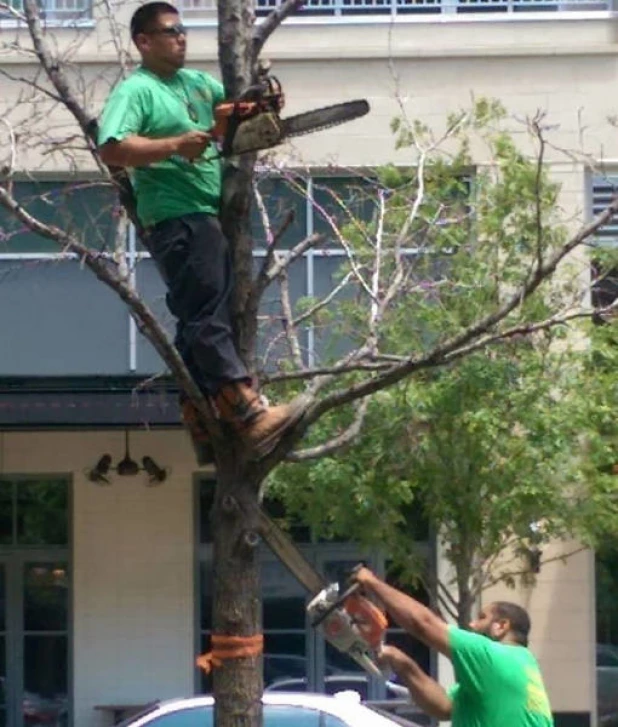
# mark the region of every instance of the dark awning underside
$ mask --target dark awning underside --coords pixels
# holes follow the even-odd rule
[[[143,390],[138,387],[144,384],[144,379],[0,379],[0,430],[22,430],[131,427],[180,427],[180,418],[177,389],[160,382]]]

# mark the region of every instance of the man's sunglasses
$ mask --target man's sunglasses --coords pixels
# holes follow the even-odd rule
[[[170,37],[178,37],[182,35],[187,35],[188,29],[181,23],[176,23],[176,24],[169,26],[152,30],[146,34],[153,34],[164,35]]]

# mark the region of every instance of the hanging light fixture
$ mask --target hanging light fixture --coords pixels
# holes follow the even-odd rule
[[[148,486],[156,486],[165,481],[168,475],[168,470],[159,466],[151,456],[147,455],[143,456],[141,466],[131,457],[129,443],[129,431],[125,430],[125,454],[116,466],[112,466],[112,456],[108,453],[103,454],[92,469],[86,471],[86,476],[92,482],[99,485],[112,485],[109,476],[110,471],[115,471],[119,476],[126,477],[136,476],[143,471],[148,475]]]

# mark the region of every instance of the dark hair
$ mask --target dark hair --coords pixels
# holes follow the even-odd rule
[[[137,35],[148,31],[156,21],[160,14],[169,13],[179,14],[179,10],[168,2],[158,1],[144,4],[135,11],[130,22],[130,27],[131,37],[134,41]]]
[[[510,624],[510,631],[513,635],[517,643],[523,646],[528,646],[528,640],[531,627],[530,617],[525,609],[511,602],[500,601],[493,603],[493,616],[497,618],[508,620]]]

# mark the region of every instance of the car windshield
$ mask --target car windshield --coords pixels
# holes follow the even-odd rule
[[[155,710],[159,706],[160,702],[153,702],[145,707],[141,711],[135,712],[128,716],[120,722],[116,723],[114,727],[126,727],[131,724],[136,720],[142,717],[147,715]]]

